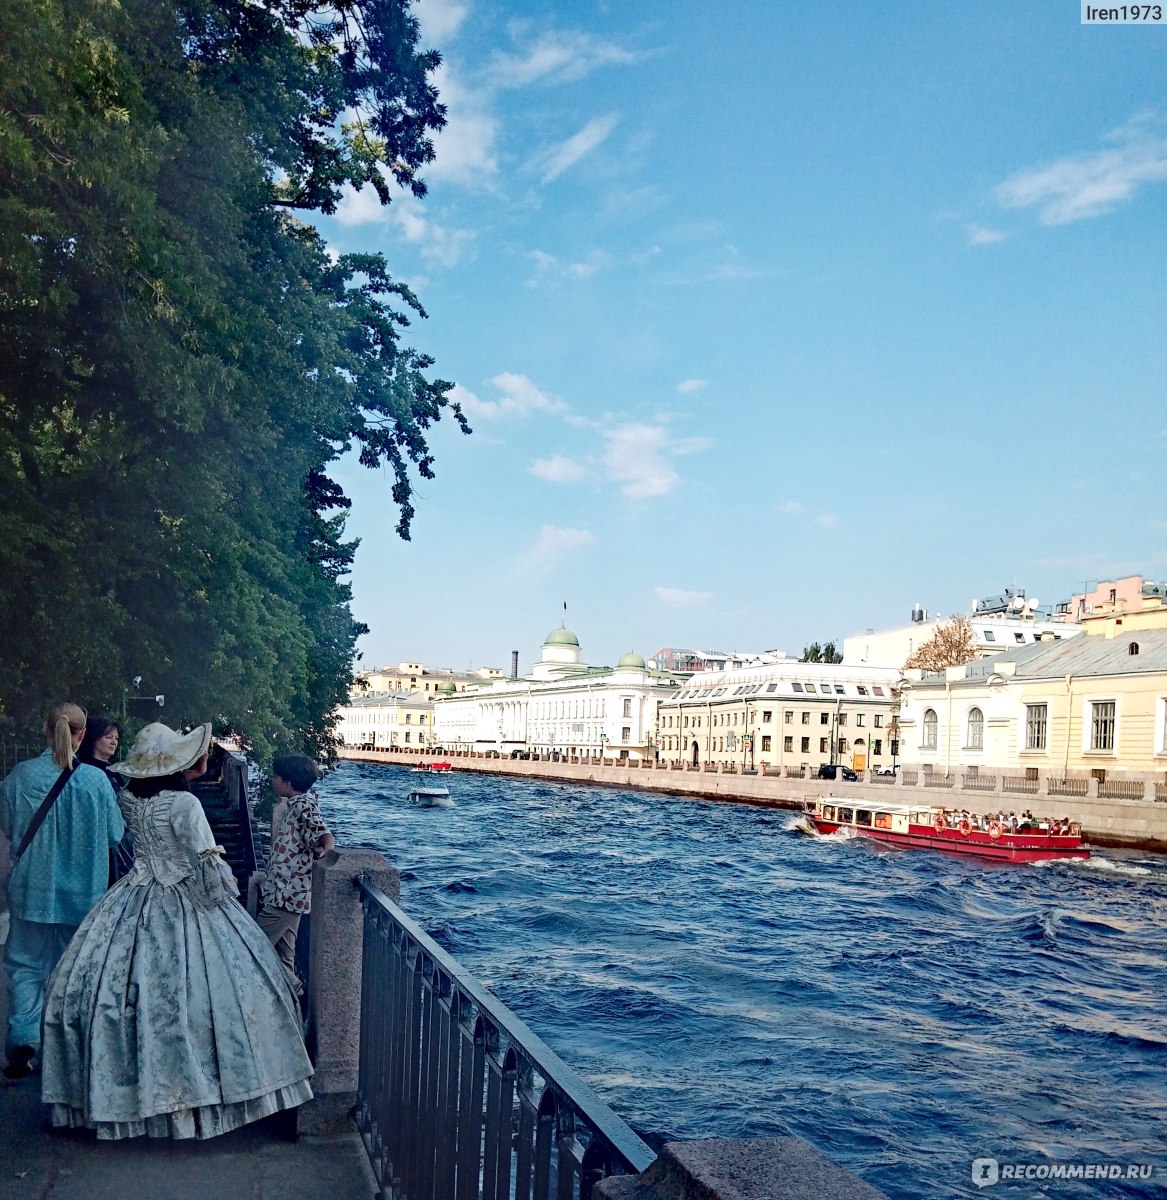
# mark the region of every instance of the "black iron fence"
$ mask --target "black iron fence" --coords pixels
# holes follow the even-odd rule
[[[608,1175],[639,1173],[656,1155],[524,1023],[483,987],[373,884],[360,880],[365,914],[357,1119],[382,1197],[412,1200],[589,1200],[595,1183]]]

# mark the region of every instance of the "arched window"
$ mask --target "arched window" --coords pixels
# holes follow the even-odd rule
[[[983,749],[984,721],[982,710],[977,707],[972,707],[968,715],[966,748],[979,750]]]
[[[930,708],[925,711],[923,719],[923,736],[922,749],[936,750],[938,742],[938,723],[936,711]]]
[[[1136,642],[1131,642],[1128,648],[1128,655],[1138,655],[1140,652],[1139,644]]]

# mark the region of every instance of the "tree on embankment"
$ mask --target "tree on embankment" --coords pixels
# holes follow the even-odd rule
[[[434,477],[426,430],[447,411],[469,432],[447,382],[431,377],[432,360],[401,340],[412,319],[426,315],[410,288],[392,279],[380,254],[333,256],[308,219],[335,210],[345,188],[371,185],[388,204],[394,187],[425,195],[420,172],[433,155],[430,133],[444,125],[444,111],[428,78],[440,57],[423,50],[406,0],[357,0],[332,8],[297,0],[121,0],[30,0],[0,7],[0,491],[5,509],[0,544],[0,717],[13,729],[35,728],[44,700],[63,693],[99,709],[119,709],[127,680],[141,674],[146,691],[167,696],[162,716],[171,724],[209,719],[238,732],[260,752],[327,746],[329,714],[346,693],[361,625],[352,618],[346,576],[356,545],[343,536],[348,499],[328,473],[341,454],[355,448],[365,466],[390,468],[401,537],[409,537],[415,477]],[[138,704],[131,716],[157,714]]]

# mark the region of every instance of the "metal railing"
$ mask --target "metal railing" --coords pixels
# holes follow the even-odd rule
[[[44,744],[39,744],[7,741],[0,743],[0,778],[5,777],[18,762],[35,757],[45,749]]]
[[[1016,794],[1037,795],[1039,791],[1040,780],[1036,778],[1008,776],[1002,776],[1002,792]]]
[[[1155,802],[1167,802],[1167,782],[1155,782]]]
[[[359,879],[365,912],[357,1120],[382,1197],[397,1200],[590,1200],[594,1184],[608,1175],[640,1173],[656,1156],[528,1027],[457,963],[376,886]]]
[[[1051,796],[1074,797],[1088,797],[1090,779],[1070,778],[1061,779],[1049,778],[1047,782],[1047,794]]]
[[[1110,799],[1143,800],[1146,789],[1144,781],[1139,780],[1103,780],[1098,783],[1098,795],[1100,799]]]
[[[962,786],[965,790],[980,791],[996,791],[996,776],[966,773],[962,776]]]
[[[925,775],[924,786],[928,788],[952,788],[954,784],[954,779],[950,776],[945,776],[930,772]]]

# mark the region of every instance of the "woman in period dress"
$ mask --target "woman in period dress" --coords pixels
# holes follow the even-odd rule
[[[299,1009],[280,962],[267,937],[237,901],[235,884],[199,803],[186,784],[205,772],[211,729],[208,723],[183,736],[158,723],[143,728],[119,772],[130,780],[118,798],[134,838],[136,857],[132,870],[105,894],[78,929],[49,983],[44,1007],[42,1095],[55,1125],[91,1127],[102,1140],[147,1135],[176,1138],[212,1137],[310,1099],[311,1066],[301,1036]]]

